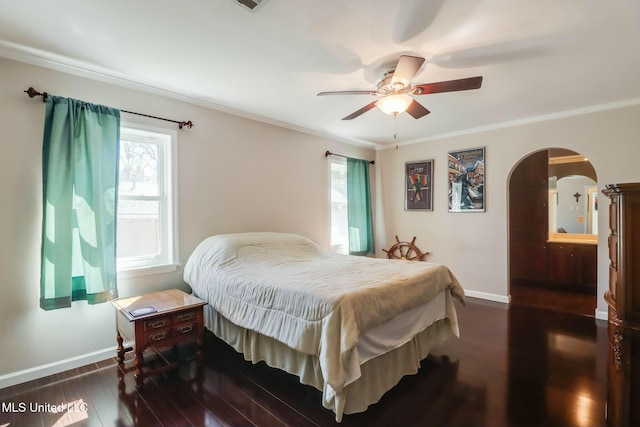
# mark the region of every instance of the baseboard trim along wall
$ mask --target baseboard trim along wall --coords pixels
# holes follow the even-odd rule
[[[469,297],[476,298],[493,301],[508,304],[510,303],[510,296],[488,293],[476,291],[469,290],[465,290],[465,295]]]
[[[510,303],[510,296],[505,296],[501,295],[482,292],[475,291],[465,290],[465,295],[469,297],[477,298],[487,300],[508,304]],[[600,310],[596,308],[594,313],[595,319],[607,321],[608,319],[608,311],[604,310]]]
[[[608,321],[608,311],[600,310],[599,311],[596,307],[595,313],[595,317],[596,319]]]
[[[116,348],[113,347],[90,353],[35,367],[0,376],[0,389],[23,383],[77,368],[108,359],[116,355]]]

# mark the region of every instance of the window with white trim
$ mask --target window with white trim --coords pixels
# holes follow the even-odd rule
[[[117,266],[119,272],[157,273],[174,270],[177,263],[176,232],[177,217],[176,212],[175,158],[177,133],[164,129],[121,127],[117,224]]]
[[[347,187],[347,167],[345,158],[338,157],[330,159],[331,215],[331,250],[339,253],[348,254],[349,250],[348,225],[348,210]]]

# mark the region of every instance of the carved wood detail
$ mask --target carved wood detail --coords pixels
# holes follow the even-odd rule
[[[618,329],[616,329],[613,334],[613,357],[616,371],[620,371],[622,368],[624,362],[623,357],[622,343],[624,340],[623,333]]]
[[[610,264],[609,271],[609,288],[605,293],[604,297],[609,307],[608,331],[609,335],[609,345],[607,407],[607,423],[609,427],[628,427],[640,425],[640,408],[635,390],[640,389],[640,361],[637,356],[640,345],[640,266],[640,248],[637,237],[640,233],[640,183],[608,184],[602,193],[609,198],[609,222],[610,234],[608,240]]]

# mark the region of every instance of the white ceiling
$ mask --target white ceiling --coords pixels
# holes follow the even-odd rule
[[[427,140],[436,137],[581,111],[640,102],[640,0],[342,0],[266,0],[252,11],[233,0],[112,0],[103,2],[63,0],[0,1],[0,56],[76,72],[87,71],[101,78],[106,76],[187,97],[196,103],[316,134],[377,147]],[[412,83],[426,83],[483,75],[483,86],[478,90],[426,95],[415,98],[432,112],[418,121],[405,113],[394,119],[376,108],[349,122],[340,119],[376,99],[370,95],[316,96],[319,91],[373,89],[382,75],[403,53],[427,58]]]

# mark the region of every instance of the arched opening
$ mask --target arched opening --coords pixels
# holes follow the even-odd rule
[[[595,315],[597,284],[597,228],[598,202],[597,177],[593,166],[584,156],[570,150],[555,148],[550,148],[529,154],[513,169],[509,182],[509,279],[511,300],[512,304],[530,305],[591,316]]]

